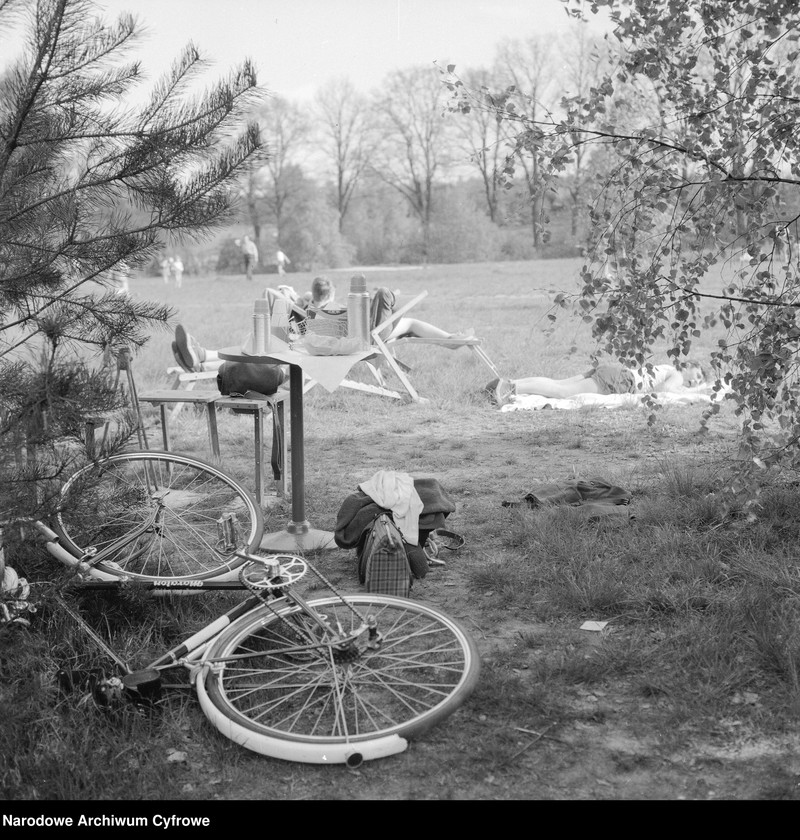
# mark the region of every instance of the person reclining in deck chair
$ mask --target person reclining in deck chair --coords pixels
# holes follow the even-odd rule
[[[302,298],[298,297],[290,287],[280,286],[278,294],[269,288],[265,294],[269,298],[279,294],[291,302],[290,319],[297,322],[316,315],[320,311],[343,314],[345,310],[337,309],[335,302],[335,286],[324,274],[313,279],[311,291]],[[455,348],[471,343],[478,343],[471,330],[461,333],[451,333],[419,319],[402,317],[389,326],[381,337],[384,341],[407,336],[428,339],[437,339],[442,346]],[[216,350],[203,347],[181,324],[175,329],[175,339],[172,343],[173,355],[180,366],[188,372],[212,371],[218,369],[222,363]],[[374,329],[393,313],[396,299],[394,293],[383,287],[376,290],[371,299],[371,329]],[[276,365],[283,375],[280,381],[272,366],[264,366],[266,382],[274,390],[262,392],[272,394],[287,377],[282,366]]]
[[[175,330],[175,339],[172,343],[173,356],[180,367],[188,372],[218,371],[223,363],[216,350],[203,347],[180,323]],[[277,291],[267,288],[264,295],[271,303],[278,299],[289,301],[289,320],[296,324],[307,320],[309,307],[313,305],[314,309],[325,309],[333,298],[326,293],[329,282],[323,275],[314,279],[311,292],[301,298],[292,287],[285,285],[278,286]],[[283,365],[263,365],[264,380],[262,393],[270,395],[289,378]]]
[[[535,395],[556,399],[566,399],[581,394],[597,394],[601,395],[654,392],[679,392],[704,386],[709,380],[709,374],[705,367],[699,363],[687,360],[679,370],[671,364],[654,365],[652,375],[645,373],[643,378],[639,372],[618,362],[601,362],[583,374],[561,379],[539,376],[526,377],[517,379],[495,379],[488,383],[483,389],[493,403],[501,407],[509,403],[518,395]]]
[[[469,343],[478,343],[472,330],[455,333],[448,332],[432,324],[415,318],[402,317],[382,331],[380,337],[385,341],[406,337],[412,337],[439,340],[442,346],[448,346],[447,342],[452,341],[451,347],[456,348]],[[337,311],[343,315],[347,310],[335,306],[335,287],[328,278],[323,275],[314,279],[312,286],[312,297],[306,308],[310,314],[316,310]],[[388,288],[380,287],[371,295],[370,308],[370,330],[374,330],[394,313],[396,302],[396,295]],[[355,275],[362,280],[364,275]]]

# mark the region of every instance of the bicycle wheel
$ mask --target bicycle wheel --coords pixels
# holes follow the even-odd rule
[[[145,581],[181,578],[198,580],[230,576],[245,561],[234,554],[236,550],[253,550],[258,547],[263,531],[263,513],[245,487],[219,469],[197,458],[158,451],[138,451],[114,455],[78,470],[62,487],[58,514],[53,524],[67,549],[79,556],[90,546],[102,551],[147,522],[147,529],[108,558],[95,564],[97,569],[117,577],[128,577]],[[228,539],[223,539],[220,521],[228,518]]]
[[[207,716],[222,733],[255,752],[295,761],[352,763],[354,753],[360,760],[400,751],[404,746],[370,755],[369,743],[417,736],[456,710],[474,690],[480,669],[479,655],[473,640],[459,623],[435,609],[409,600],[382,595],[358,594],[341,599],[334,596],[309,602],[316,612],[327,616],[328,626],[344,634],[360,626],[358,614],[375,616],[382,643],[377,648],[343,652],[324,644],[298,651],[298,646],[323,635],[318,625],[296,606],[257,609],[237,620],[212,644],[205,658],[215,662],[198,682],[198,694]]]

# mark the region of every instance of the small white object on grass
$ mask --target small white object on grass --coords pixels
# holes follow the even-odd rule
[[[583,630],[595,632],[600,632],[607,626],[608,622],[606,621],[586,621],[581,625],[580,629]]]

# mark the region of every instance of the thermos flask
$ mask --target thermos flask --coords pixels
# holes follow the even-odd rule
[[[365,274],[355,274],[351,279],[350,289],[347,299],[347,315],[348,337],[359,339],[360,349],[365,350],[371,347],[370,328],[370,298],[367,288]]]

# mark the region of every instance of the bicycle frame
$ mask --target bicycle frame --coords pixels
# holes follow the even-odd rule
[[[193,579],[165,578],[152,581],[138,581],[134,583],[96,568],[95,564],[113,557],[115,553],[137,539],[151,527],[158,513],[156,510],[149,521],[141,525],[119,540],[101,551],[90,551],[80,558],[75,556],[61,545],[59,535],[39,520],[32,522],[34,527],[44,538],[46,550],[63,565],[76,570],[82,575],[81,587],[96,590],[115,590],[125,585],[132,585],[145,590],[161,591],[240,590],[244,588],[238,580],[237,569],[213,579]]]
[[[294,743],[261,735],[255,740],[252,732],[221,714],[208,697],[205,686],[207,673],[222,663],[244,658],[247,654],[229,656],[222,659],[209,657],[208,652],[213,641],[235,621],[264,606],[264,599],[258,595],[252,595],[141,669],[133,672],[74,612],[70,612],[124,672],[121,685],[138,692],[140,683],[160,680],[161,670],[179,667],[187,668],[204,713],[220,732],[238,744],[265,755],[291,761],[310,763],[343,763],[350,767],[358,767],[363,761],[386,757],[405,751],[409,741],[398,735],[382,736],[352,744],[344,743],[321,746],[313,743]],[[45,538],[46,550],[64,565],[89,575],[89,581],[80,583],[82,588],[99,589],[119,589],[126,586],[126,580],[105,575],[83,559],[77,558],[60,545],[58,535],[39,520],[33,525]],[[241,583],[168,579],[135,585],[158,591],[214,589],[245,589]],[[377,634],[375,626],[367,621],[354,632],[342,638],[285,648],[284,653],[301,653],[321,648],[330,649],[356,642],[363,634],[368,636],[367,647]],[[293,591],[281,590],[280,596],[269,601],[270,610],[279,611],[283,606],[294,605],[316,624],[329,631],[327,626],[311,604]],[[250,561],[269,566],[269,558],[239,553]],[[103,551],[104,558],[131,540],[125,539]]]

